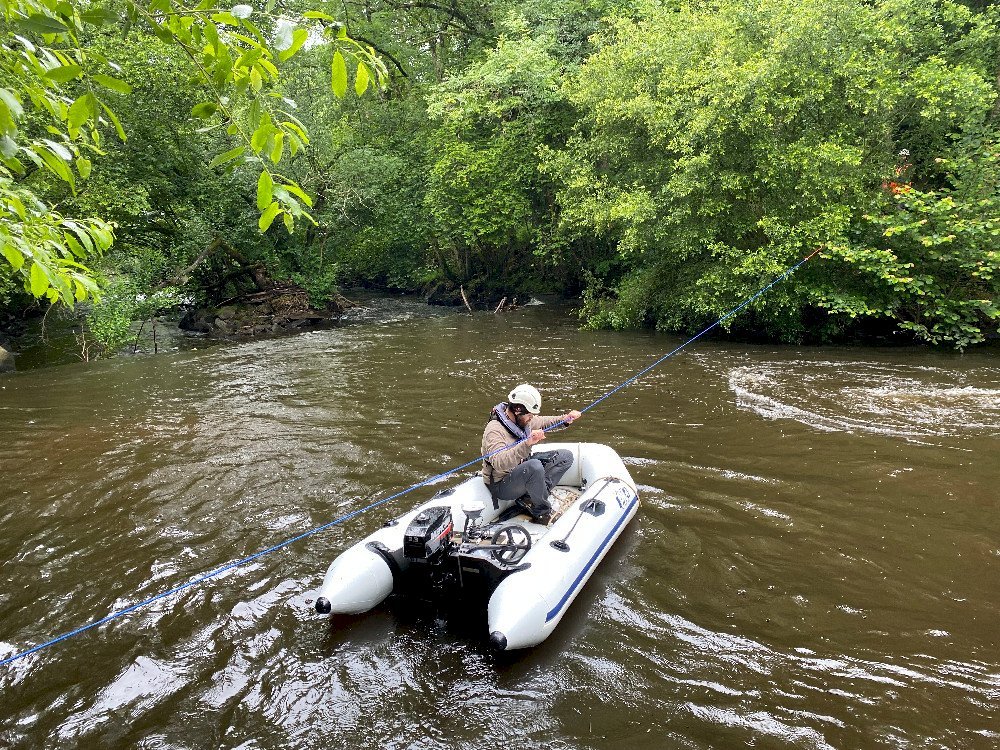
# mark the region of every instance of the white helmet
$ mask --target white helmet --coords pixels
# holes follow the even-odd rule
[[[531,413],[536,415],[540,413],[541,403],[541,396],[538,390],[532,386],[527,384],[521,384],[514,388],[507,397],[510,404],[519,404],[523,406]]]

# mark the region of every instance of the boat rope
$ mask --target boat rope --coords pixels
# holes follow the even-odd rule
[[[587,406],[580,410],[583,413],[595,407],[608,398],[627,387],[637,380],[692,343],[723,324],[729,319],[751,304],[790,275],[819,252],[822,248],[820,247],[794,265],[786,269],[783,273],[712,324],[691,337],[678,346],[649,365],[613,389],[604,394]]]
[[[62,634],[19,653],[0,659],[0,666],[5,666],[61,642],[129,614],[271,553],[275,552],[332,527],[342,524],[358,516],[427,485],[432,484],[525,442],[525,438],[436,475],[429,477],[398,492],[343,515],[329,522],[313,528],[253,554],[236,560],[134,604],[114,611],[99,619]],[[620,391],[735,315],[793,273],[819,252],[819,247],[713,323],[582,409],[581,413],[589,411],[611,396]],[[564,419],[544,429],[546,432],[566,426],[570,423]]]

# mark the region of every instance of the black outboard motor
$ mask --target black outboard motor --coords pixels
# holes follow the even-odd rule
[[[454,528],[450,506],[437,506],[424,509],[409,524],[404,535],[403,552],[404,556],[412,560],[432,562],[445,550],[452,539]]]

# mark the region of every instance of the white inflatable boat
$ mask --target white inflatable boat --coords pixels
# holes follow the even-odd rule
[[[488,599],[487,619],[490,644],[500,651],[536,646],[551,634],[571,603],[636,512],[639,502],[635,484],[617,452],[604,445],[589,443],[545,443],[538,450],[568,449],[574,454],[574,463],[548,498],[553,506],[552,521],[546,526],[535,523],[512,502],[495,503],[479,474],[452,488],[442,490],[427,502],[398,517],[342,553],[328,568],[315,605],[319,613],[357,614],[372,609],[392,593],[416,590],[447,600],[478,595]]]

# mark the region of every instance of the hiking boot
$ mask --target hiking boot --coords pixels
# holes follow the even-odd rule
[[[535,513],[534,507],[529,496],[525,495],[515,500],[515,504],[526,513],[533,516]]]

